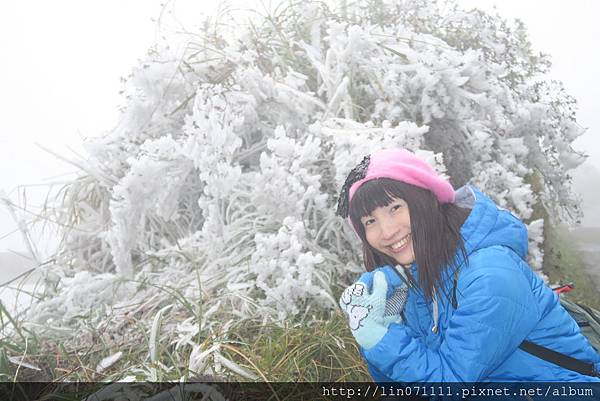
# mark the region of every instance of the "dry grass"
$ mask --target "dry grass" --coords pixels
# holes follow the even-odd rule
[[[356,344],[341,313],[337,312],[318,317],[309,324],[298,322],[291,322],[285,327],[248,320],[231,326],[228,331],[218,336],[229,340],[220,342],[221,354],[255,376],[258,381],[294,382],[341,381],[369,381],[370,377],[361,358]],[[143,369],[156,369],[159,381],[176,381],[182,379],[192,380],[199,375],[186,369],[189,361],[180,359],[172,346],[160,346],[161,362],[148,361],[148,339],[141,341],[137,338],[116,347],[124,353],[121,359],[101,375],[95,369],[101,358],[107,354],[106,344],[99,342],[81,350],[66,349],[57,341],[30,336],[17,328],[18,335],[11,338],[5,335],[0,341],[0,378],[5,381],[94,381],[117,380],[131,374],[133,365]],[[215,374],[223,380],[244,381],[249,379],[226,369]],[[7,361],[8,356],[24,356],[23,361],[40,369],[36,370]],[[3,309],[1,314],[6,318],[11,316]]]

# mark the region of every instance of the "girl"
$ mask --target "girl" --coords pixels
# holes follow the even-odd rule
[[[560,304],[558,297],[532,270],[525,261],[528,246],[526,226],[506,210],[501,209],[476,188],[466,186],[456,191],[425,162],[406,150],[392,149],[376,152],[367,157],[349,174],[339,198],[338,214],[348,219],[362,242],[366,273],[342,294],[340,305],[347,314],[351,328],[374,380],[379,382],[580,381],[600,381],[595,375],[600,368],[600,357],[581,333],[576,323]],[[558,360],[547,355],[558,351]]]

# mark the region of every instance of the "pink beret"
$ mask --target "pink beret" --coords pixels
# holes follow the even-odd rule
[[[440,203],[450,203],[454,202],[454,190],[451,184],[446,180],[440,177],[432,166],[409,151],[402,149],[388,149],[371,153],[365,177],[351,184],[348,196],[348,204],[360,186],[364,183],[371,180],[381,178],[388,178],[393,179],[427,189],[434,193]]]

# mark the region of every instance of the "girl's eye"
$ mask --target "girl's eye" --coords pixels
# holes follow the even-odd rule
[[[400,204],[396,204],[391,207],[391,211],[394,211],[398,209],[403,205]]]
[[[370,218],[365,220],[364,219],[363,225],[366,226],[367,226],[373,223],[374,221],[374,219]]]

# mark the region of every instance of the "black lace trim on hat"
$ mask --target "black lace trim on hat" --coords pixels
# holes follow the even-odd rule
[[[336,213],[343,218],[347,218],[349,213],[349,191],[352,185],[356,182],[366,177],[366,173],[370,162],[370,155],[366,155],[363,159],[358,165],[351,170],[346,179],[342,187],[339,197],[338,202],[337,209]]]

